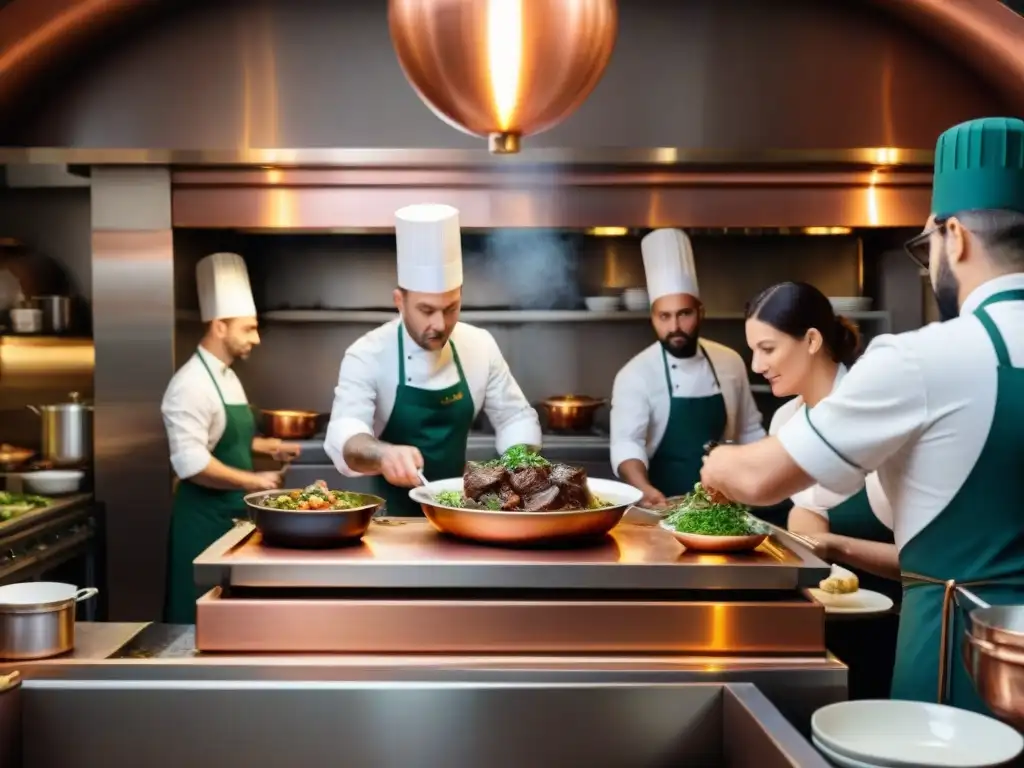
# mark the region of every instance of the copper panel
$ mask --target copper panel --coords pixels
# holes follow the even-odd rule
[[[418,146],[473,147],[476,142],[434,117],[404,80],[388,38],[386,3],[262,0],[258,2],[154,3],[141,0],[11,0],[0,11],[0,103],[5,117],[1,143],[56,146],[160,147]],[[1019,42],[1024,22],[993,0],[922,0],[824,3],[813,0],[692,0],[682,3],[634,0],[620,4],[620,42],[600,84],[573,117],[528,144],[542,146],[651,146],[673,142],[686,146],[795,147],[902,145],[929,148],[940,130],[961,119],[995,111],[1020,112],[1024,71]],[[172,9],[155,24],[139,24],[158,6]],[[88,59],[76,44],[84,42],[104,53]]]
[[[0,406],[6,409],[23,408],[30,404],[37,405],[59,392],[58,398],[66,398],[68,392],[78,391],[84,399],[92,400],[93,393],[94,347],[90,338],[39,337],[7,335],[0,338]]]
[[[393,229],[395,209],[427,199],[459,208],[461,226],[475,228],[541,227],[546,228],[582,228],[605,226],[652,228],[667,226],[736,227],[801,227],[824,226],[865,227],[920,227],[930,213],[930,186],[924,183],[897,187],[868,184],[823,187],[810,183],[801,184],[798,177],[785,185],[772,178],[759,185],[719,185],[657,186],[649,183],[632,186],[586,186],[537,188],[388,186],[366,187],[298,187],[175,188],[173,195],[174,227],[291,230]]]
[[[237,652],[360,653],[578,653],[825,654],[823,608],[801,601],[765,603],[485,600],[242,599],[224,598],[216,587],[197,601],[196,646],[201,651]]]
[[[361,542],[334,550],[290,550],[265,547],[251,523],[240,524],[195,559],[197,582],[208,586],[227,582],[235,586],[274,588],[328,587],[339,588],[607,590],[684,590],[688,589],[789,590],[812,585],[828,574],[830,567],[792,541],[775,534],[753,553],[713,554],[687,552],[668,532],[651,525],[619,524],[597,545],[568,549],[510,549],[473,544],[440,535],[424,520],[404,520],[390,523],[374,522]]]

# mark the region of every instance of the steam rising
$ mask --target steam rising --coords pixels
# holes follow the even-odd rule
[[[580,300],[576,276],[576,252],[567,236],[553,232],[540,230],[498,230],[488,236],[485,247],[486,265],[489,282],[501,287],[512,307],[538,309],[575,308]]]

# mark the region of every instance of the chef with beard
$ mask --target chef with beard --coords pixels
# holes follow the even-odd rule
[[[877,337],[832,393],[769,439],[747,446],[721,446],[710,451],[701,474],[705,484],[740,502],[764,504],[789,496],[817,483],[838,493],[855,492],[874,470],[893,509],[895,539],[904,585],[892,698],[931,701],[942,699],[955,706],[991,715],[976,692],[960,654],[965,622],[957,604],[970,608],[971,600],[957,586],[993,605],[1024,604],[1024,532],[1020,505],[1024,490],[1024,296],[1024,121],[1014,118],[982,118],[955,126],[940,136],[936,149],[932,212],[923,231],[907,243],[907,251],[930,277],[943,321],[911,332]]]
[[[234,519],[247,516],[244,493],[274,489],[281,485],[280,472],[254,472],[253,453],[267,454],[279,460],[294,458],[300,450],[298,445],[256,435],[256,421],[241,383],[231,364],[246,359],[259,341],[256,312],[246,266],[241,256],[231,253],[216,253],[199,260],[196,270],[201,319],[208,325],[197,349],[174,375],[165,392],[161,408],[169,441],[171,463],[178,480],[174,493],[168,557],[165,620],[171,623],[193,624],[198,594],[193,575],[193,560],[234,526]]]
[[[718,343],[699,339],[704,313],[699,291],[691,243],[687,235],[679,229],[658,229],[643,237],[641,247],[651,306],[651,321],[658,340],[631,359],[616,375],[612,393],[610,449],[612,468],[621,479],[643,492],[643,506],[664,506],[666,498],[689,492],[699,479],[705,443],[726,440],[748,443],[766,436],[761,416],[753,398],[744,361],[738,353]]]
[[[397,286],[392,296],[401,316],[365,334],[345,350],[324,448],[340,472],[348,476],[376,475],[377,493],[386,499],[389,516],[422,516],[422,510],[408,498],[408,488],[419,485],[420,470],[429,481],[461,476],[465,467],[467,439],[476,416],[482,408],[494,429],[498,453],[520,443],[539,449],[542,437],[538,417],[514,379],[491,333],[459,321],[463,280],[461,238],[458,211],[448,205],[411,205],[396,212]]]

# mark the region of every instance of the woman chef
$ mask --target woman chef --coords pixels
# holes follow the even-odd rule
[[[233,526],[235,518],[245,515],[244,493],[277,488],[280,483],[279,472],[253,472],[252,452],[283,458],[298,456],[299,447],[276,439],[256,437],[255,420],[241,383],[230,367],[236,359],[246,359],[259,340],[255,307],[244,260],[234,253],[215,253],[199,261],[196,270],[201,318],[208,327],[196,351],[174,375],[165,393],[161,408],[169,441],[171,462],[178,479],[172,512],[164,620],[170,623],[194,623],[195,602],[199,594],[194,581],[192,560]]]
[[[462,295],[462,254],[458,211],[450,206],[425,204],[406,207],[396,212],[398,284],[393,297],[401,316],[365,334],[345,351],[324,448],[340,472],[349,476],[377,474],[378,491],[386,500],[390,516],[415,516],[423,513],[408,497],[408,488],[419,484],[418,470],[430,481],[463,475],[468,434],[481,407],[496,431],[496,446],[499,453],[516,444],[542,445],[538,414],[527,402],[489,331],[458,322]]]
[[[610,426],[610,455],[612,468],[619,477],[643,492],[642,505],[663,506],[667,497],[689,492],[699,479],[704,444],[710,441],[728,440],[746,443],[765,437],[761,415],[752,397],[745,364],[738,353],[722,345],[699,338],[705,310],[700,300],[692,248],[687,234],[677,229],[658,229],[643,237],[641,247],[651,306],[651,320],[658,340],[631,359],[617,374],[613,386]]]
[[[1014,118],[982,118],[957,125],[939,137],[936,151],[932,214],[923,232],[907,244],[908,250],[929,272],[941,315],[949,320],[908,333],[878,337],[830,396],[785,425],[775,437],[747,446],[720,446],[709,453],[702,474],[703,483],[741,502],[762,503],[788,496],[817,482],[837,492],[853,492],[874,469],[893,508],[895,541],[905,584],[892,692],[894,698],[934,701],[941,695],[955,706],[990,714],[973,687],[958,649],[965,629],[952,600],[971,603],[950,586],[960,585],[991,604],[1024,603],[1024,533],[1020,505],[1024,490],[1020,456],[1024,455],[1024,121]]]
[[[811,284],[788,282],[770,286],[747,304],[745,326],[747,341],[753,353],[752,370],[767,379],[776,397],[792,397],[774,413],[768,434],[776,435],[789,421],[812,409],[843,380],[859,351],[859,336],[854,326],[835,313],[829,299]],[[858,576],[860,587],[886,594],[898,605],[902,598],[897,552],[892,531],[892,512],[875,473],[867,475],[864,487],[854,494],[837,494],[817,485],[793,495],[787,528],[815,542],[815,552],[825,560],[842,562]],[[851,699],[886,697],[890,689],[897,637],[897,614],[889,612],[880,615],[826,623],[826,646],[849,667],[849,695]]]

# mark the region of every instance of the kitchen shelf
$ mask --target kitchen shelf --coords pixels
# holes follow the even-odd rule
[[[465,322],[518,324],[523,323],[628,322],[648,321],[649,312],[618,311],[604,312],[584,310],[480,310],[464,309],[459,316]],[[309,323],[384,323],[397,317],[397,312],[381,310],[272,310],[262,314],[262,319],[274,322]],[[887,321],[890,316],[888,311],[841,312],[842,315],[856,321]],[[743,320],[743,312],[728,313],[707,313],[706,319],[714,321]]]

